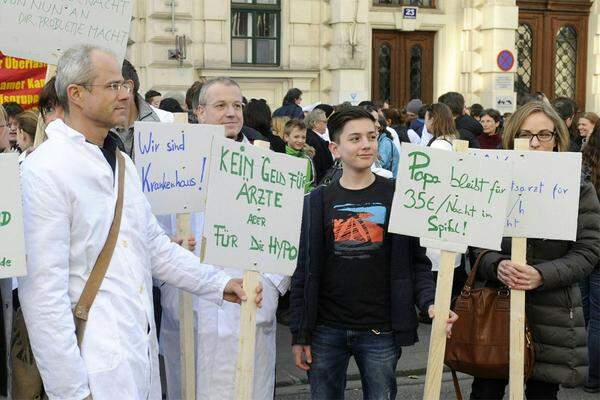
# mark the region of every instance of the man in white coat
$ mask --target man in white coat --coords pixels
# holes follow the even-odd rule
[[[198,333],[196,361],[197,386],[196,393],[196,400],[226,400],[235,398],[235,372],[238,353],[238,346],[240,323],[240,307],[236,304],[224,304],[220,306],[200,298],[195,303],[198,319],[197,329]],[[266,273],[261,276],[263,291],[263,303],[257,314],[257,323],[255,357],[255,368],[253,400],[272,400],[274,392],[276,351],[276,312],[279,296],[288,290],[290,281],[289,277]],[[204,84],[199,94],[199,104],[195,112],[200,123],[220,125],[224,125],[226,138],[250,143],[248,139],[243,133],[242,94],[238,83],[228,78],[216,78]],[[167,370],[168,400],[176,400],[180,381],[179,361],[178,320],[178,297],[175,290],[167,285],[161,287],[163,311],[161,333],[161,344]],[[203,229],[203,213],[194,214],[193,231],[198,241]],[[232,276],[241,277],[243,270],[227,268],[225,272]]]
[[[199,262],[198,258],[171,241],[159,227],[141,190],[141,185],[133,162],[126,156],[123,213],[117,243],[107,271],[89,314],[84,338],[80,349],[77,343],[72,309],[77,302],[107,236],[113,217],[118,190],[115,137],[108,131],[111,127],[124,124],[131,87],[122,77],[120,65],[109,51],[89,46],[80,46],[66,51],[58,62],[56,88],[60,103],[65,110],[65,119],[52,122],[47,128],[48,139],[27,159],[22,178],[28,275],[20,280],[19,296],[32,347],[49,399],[74,400],[92,398],[96,400],[131,399],[161,399],[156,337],[151,294],[153,276],[220,305],[222,300],[237,301],[246,299],[239,280]],[[258,303],[263,298],[259,288]]]

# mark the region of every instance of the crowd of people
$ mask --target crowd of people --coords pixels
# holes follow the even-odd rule
[[[55,75],[42,89],[38,110],[25,110],[14,102],[0,105],[0,153],[18,152],[21,170],[28,276],[0,281],[2,296],[0,394],[11,398],[88,399],[162,399],[162,384],[169,400],[181,398],[179,323],[179,289],[193,293],[197,399],[225,399],[234,397],[241,301],[247,300],[239,271],[199,263],[197,240],[203,235],[204,213],[191,214],[192,237],[178,238],[175,215],[153,215],[141,189],[135,166],[135,121],[174,122],[173,113],[187,112],[189,123],[224,125],[226,138],[243,143],[267,140],[272,151],[306,160],[305,196],[297,267],[293,277],[262,273],[258,293],[255,370],[253,399],[272,399],[274,395],[276,350],[275,333],[278,321],[290,326],[293,339],[291,350],[297,367],[307,372],[312,399],[344,399],[348,361],[353,356],[360,370],[364,398],[394,399],[397,392],[395,371],[404,347],[417,342],[417,325],[435,318],[435,281],[440,262],[440,251],[419,246],[419,239],[387,232],[399,161],[405,143],[451,151],[453,140],[465,140],[474,148],[512,150],[515,138],[528,138],[530,151],[581,151],[583,160],[576,241],[528,240],[527,264],[510,262],[510,239],[504,238],[501,251],[484,253],[477,277],[487,285],[527,290],[526,309],[536,351],[535,371],[525,384],[528,399],[556,399],[561,386],[582,386],[589,392],[600,392],[600,125],[598,114],[582,111],[571,98],[548,99],[541,94],[525,96],[512,115],[474,103],[469,108],[460,92],[447,92],[430,105],[416,99],[398,107],[374,101],[302,107],[302,91],[292,87],[274,112],[265,99],[245,98],[237,81],[224,77],[194,82],[185,95],[150,90],[142,96],[137,71],[126,59],[120,66],[111,52],[88,45],[65,50]],[[86,329],[80,342],[73,316],[90,276],[105,255],[114,225],[118,234],[108,255],[108,267],[89,310],[85,310]],[[475,376],[470,399],[503,399],[507,381]],[[468,256],[456,256],[452,294],[460,294],[472,261],[483,249],[470,249]],[[359,220],[368,228],[369,238],[358,242],[347,233],[350,221]],[[446,319],[448,338],[458,317],[454,312],[437,317]]]

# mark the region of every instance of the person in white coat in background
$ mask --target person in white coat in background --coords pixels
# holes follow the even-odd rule
[[[19,279],[19,296],[32,347],[48,398],[66,400],[161,399],[157,344],[151,294],[152,278],[156,277],[220,305],[222,300],[243,301],[246,297],[239,280],[200,262],[197,257],[171,241],[159,226],[142,191],[136,169],[130,158],[116,151],[116,140],[109,128],[126,123],[126,105],[133,87],[123,79],[120,66],[111,51],[84,45],[67,50],[58,62],[56,84],[59,101],[65,112],[64,122],[58,119],[47,126],[48,139],[29,156],[23,170],[22,181],[28,276]],[[107,271],[89,313],[85,334],[80,349],[75,333],[73,310],[106,239],[113,217],[118,190],[118,159],[124,156],[125,176],[122,217],[116,245]],[[258,287],[257,303],[262,300],[262,291]]]
[[[233,399],[235,394],[235,376],[240,324],[240,305],[224,303],[220,306],[201,298],[197,300],[198,331],[196,353],[196,400],[224,400]],[[256,319],[257,325],[256,338],[253,400],[272,400],[274,393],[276,350],[276,312],[279,296],[288,290],[290,281],[288,277],[266,273],[261,275],[263,294],[262,308],[258,309]],[[199,94],[198,106],[195,112],[200,123],[209,124],[224,125],[226,138],[249,143],[242,131],[243,121],[243,106],[241,89],[235,81],[229,78],[216,78],[204,84]],[[161,332],[161,349],[165,358],[165,364],[176,368],[179,357],[179,344],[176,339],[173,321],[178,320],[178,296],[165,284],[161,289],[162,295],[171,300],[162,299],[163,309],[162,327],[168,327]],[[201,214],[193,216],[193,229],[198,243],[203,228]],[[176,376],[177,381],[169,380],[174,374],[167,373],[167,387],[180,386],[180,371]],[[224,271],[234,277],[242,277],[243,270],[228,268]],[[162,336],[165,332],[174,340],[163,340]],[[175,356],[176,362],[169,361]],[[169,396],[173,394],[169,389]],[[168,397],[173,400],[178,398]]]

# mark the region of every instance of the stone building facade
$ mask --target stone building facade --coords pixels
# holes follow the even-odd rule
[[[134,0],[133,21],[127,53],[142,77],[142,90],[184,91],[194,80],[224,75],[238,79],[246,97],[265,98],[272,107],[279,105],[287,89],[294,87],[302,89],[304,105],[319,101],[334,104],[347,100],[354,102],[366,99],[387,99],[400,106],[414,96],[431,102],[444,92],[454,90],[465,94],[468,103],[479,102],[508,112],[516,105],[517,93],[543,91],[550,97],[567,94],[579,100],[581,108],[600,111],[600,25],[600,5],[590,0]],[[169,51],[176,49],[176,36],[185,36],[185,60],[169,59]],[[419,4],[415,13],[411,6]]]

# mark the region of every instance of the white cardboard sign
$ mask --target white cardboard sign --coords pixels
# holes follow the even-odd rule
[[[171,124],[152,122],[134,122],[134,144],[135,162],[141,181],[143,191],[151,205],[153,213],[158,215],[204,211],[206,199],[206,189],[208,178],[209,161],[212,139],[214,135],[224,136],[224,127],[219,125],[183,124]]]
[[[423,147],[405,143],[400,161],[388,231],[421,238],[421,245],[438,249],[462,253],[470,246],[499,250],[503,232],[504,218],[509,196],[510,172],[501,161],[478,158],[467,154]]]
[[[124,58],[130,30],[133,0],[0,0],[0,24],[2,31],[0,38],[0,50],[7,55],[44,62],[56,65],[59,57],[66,49],[79,44],[92,44],[113,50],[121,62]]]
[[[307,165],[307,160],[273,152],[247,144],[216,136],[213,141],[208,192],[205,214],[204,234],[205,240],[204,262],[219,266],[289,275],[293,274],[297,262]]]
[[[27,275],[26,265],[22,202],[19,178],[18,154],[4,154],[0,156],[0,179],[3,183],[3,193],[0,197],[0,278],[16,277]]]
[[[576,240],[581,172],[581,153],[502,150],[491,150],[469,149],[469,153],[487,159],[499,160],[505,163],[503,169],[514,169],[513,177],[508,186],[510,193],[510,198],[505,220],[504,236],[564,240]]]

